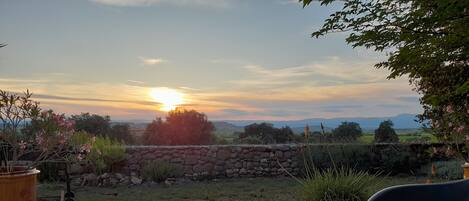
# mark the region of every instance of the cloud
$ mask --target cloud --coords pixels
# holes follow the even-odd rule
[[[185,90],[193,91],[197,91],[200,89],[193,88],[191,87],[181,86],[178,88]]]
[[[134,80],[126,80],[126,83],[124,84],[131,86],[143,87],[147,87],[148,85],[148,84],[142,81]]]
[[[94,102],[115,103],[128,103],[144,105],[149,106],[155,106],[161,105],[161,103],[157,103],[153,101],[144,101],[126,100],[110,99],[90,98],[81,98],[71,97],[59,96],[51,95],[37,94],[33,94],[33,98],[37,99],[57,101],[57,100],[62,101],[67,101],[88,102]]]
[[[133,6],[131,7],[146,6],[151,6],[161,4],[166,4],[178,6],[183,6],[196,5],[200,6],[219,7],[227,7],[229,4],[228,0],[89,0],[89,1],[104,5],[122,7],[126,7]]]
[[[148,58],[140,56],[139,58],[141,62],[142,65],[149,66],[156,65],[167,62],[168,61],[161,58]]]
[[[293,4],[302,5],[302,3],[298,0],[278,0],[277,3],[284,5]]]
[[[332,86],[353,84],[366,83],[371,83],[384,81],[387,74],[386,70],[372,68],[375,61],[358,61],[352,62],[348,61],[344,61],[338,57],[330,57],[325,60],[326,61],[296,66],[278,67],[269,67],[258,65],[247,65],[242,67],[244,68],[248,74],[244,79],[228,81],[231,83],[244,87],[266,88],[273,87],[311,86]]]
[[[229,115],[234,115],[239,116],[248,115],[249,113],[249,112],[241,110],[235,109],[225,109],[221,110],[223,113],[227,113]]]

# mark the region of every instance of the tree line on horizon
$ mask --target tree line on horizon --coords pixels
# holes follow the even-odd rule
[[[123,123],[112,123],[110,116],[106,115],[102,116],[97,114],[83,113],[76,115],[72,115],[68,118],[74,121],[76,130],[85,132],[97,136],[107,137],[128,144],[137,144],[141,141],[141,144],[154,145],[193,145],[216,144],[227,144],[228,142],[215,134],[214,135],[215,127],[205,114],[192,110],[178,109],[169,112],[165,119],[158,117],[146,126],[141,140],[137,139],[132,133],[129,124]],[[296,143],[350,143],[357,142],[359,138],[364,134],[359,124],[355,122],[343,122],[336,128],[329,132],[321,131],[310,132],[307,128],[302,134],[295,134],[289,126],[278,128],[274,127],[271,123],[263,122],[261,123],[255,123],[245,126],[243,132],[237,132],[233,133],[235,137],[232,143],[239,144],[273,144]],[[399,139],[395,131],[391,120],[387,120],[380,123],[379,128],[375,129],[374,143],[398,143]],[[24,134],[32,136],[39,129],[39,125],[33,120],[21,130]]]

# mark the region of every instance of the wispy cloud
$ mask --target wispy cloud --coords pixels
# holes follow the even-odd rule
[[[297,66],[283,67],[267,67],[259,65],[248,65],[243,67],[249,74],[245,79],[229,81],[232,83],[243,86],[250,87],[265,87],[280,86],[291,87],[291,85],[305,86],[325,86],[351,84],[364,83],[371,83],[385,80],[387,72],[384,70],[373,69],[374,61],[346,62],[337,57],[331,57],[323,62],[316,62],[309,64]]]
[[[196,91],[200,89],[193,88],[191,87],[181,86],[178,88],[185,90]]]
[[[161,4],[166,4],[179,6],[196,5],[202,6],[217,7],[227,7],[229,4],[228,0],[90,0],[90,1],[101,4],[105,5],[114,6],[124,7],[131,6],[149,6]]]
[[[301,2],[298,0],[279,0],[276,2],[283,5],[290,4],[296,4],[301,5]]]
[[[167,60],[160,58],[149,58],[140,56],[139,58],[140,60],[142,65],[149,66],[157,65],[163,63],[168,62]]]
[[[142,81],[132,80],[127,80],[127,82],[132,84],[136,84],[141,85],[146,83]]]

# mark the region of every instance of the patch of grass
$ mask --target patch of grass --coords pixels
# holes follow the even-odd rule
[[[255,178],[251,179],[248,178],[244,179],[226,179],[217,181],[195,182],[170,186],[160,185],[145,185],[129,187],[104,188],[100,187],[71,187],[76,194],[76,200],[83,201],[185,201],[210,201],[214,200],[221,201],[291,201],[300,200],[301,196],[301,184],[290,178]],[[404,177],[385,177],[379,186],[375,186],[373,192],[392,185],[415,183],[424,183],[426,178]],[[38,186],[39,196],[58,196],[65,187],[63,183],[43,183]]]
[[[269,178],[258,178],[254,179],[228,179],[216,181],[200,182],[193,182],[185,184],[174,185],[169,187],[162,184],[134,186],[130,187],[104,188],[96,187],[73,187],[76,194],[76,200],[85,201],[155,201],[161,200],[170,201],[179,201],[200,200],[209,201],[213,200],[222,201],[233,201],[237,200],[262,201],[273,200],[286,201],[297,200],[299,184],[295,181],[289,178],[279,178],[275,179]],[[39,185],[39,196],[51,196],[60,194],[60,189],[64,189],[63,184],[55,183],[45,183]]]

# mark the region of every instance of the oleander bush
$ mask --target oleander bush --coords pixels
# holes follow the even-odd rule
[[[169,178],[174,178],[182,176],[181,172],[178,168],[171,164],[167,162],[163,161],[148,161],[143,167],[141,171],[141,174],[145,180],[149,181],[160,182],[164,181]]]

